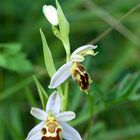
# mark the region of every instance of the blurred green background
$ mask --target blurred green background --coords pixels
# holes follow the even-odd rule
[[[70,33],[71,51],[72,51],[78,47],[87,44],[97,44],[99,53],[96,57],[87,57],[84,65],[90,74],[93,81],[89,96],[86,95],[80,91],[78,85],[77,87],[70,77],[70,86],[68,110],[74,110],[78,117],[73,121],[71,123],[80,133],[84,140],[140,140],[140,57],[140,0],[135,0],[131,1],[125,0],[93,0],[67,0],[63,1],[59,1],[66,16],[70,24],[71,29]],[[35,1],[8,0],[4,1],[1,1],[0,8],[0,140],[24,140],[30,129],[38,122],[29,114],[31,106],[40,107],[41,109],[41,104],[34,81],[32,77],[33,74],[37,75],[39,80],[49,95],[52,91],[47,88],[50,80],[47,74],[45,67],[43,55],[42,46],[39,30],[41,27],[47,39],[57,68],[65,62],[65,52],[60,41],[54,36],[51,30],[51,26],[45,18],[42,12],[42,6],[45,4],[55,4],[55,2],[47,0],[41,1]]]

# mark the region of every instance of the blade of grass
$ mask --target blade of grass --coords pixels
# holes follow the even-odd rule
[[[42,105],[43,109],[45,109],[45,103],[44,100],[45,102],[44,96],[47,100],[48,98],[48,96],[44,89],[41,85],[36,76],[34,75],[33,74],[33,78],[37,87],[38,92]]]
[[[107,23],[111,26],[113,26],[115,30],[116,30],[124,36],[129,40],[135,45],[136,45],[138,48],[140,43],[139,39],[140,41],[139,37],[138,37],[133,33],[129,30],[117,20],[112,16],[105,10],[94,3],[93,1],[89,0],[87,1],[86,2],[86,8],[90,9],[89,10],[97,15]],[[140,4],[139,5],[140,7]]]
[[[138,124],[139,125],[124,128],[119,130],[114,130],[109,132],[105,132],[100,134],[96,137],[93,137],[97,140],[102,140],[100,139],[105,140],[110,140],[123,139],[127,139],[134,136],[139,135],[140,135],[140,125]]]
[[[32,92],[29,86],[28,86],[26,87],[25,88],[25,95],[31,107],[32,106],[37,106],[37,104],[35,98],[32,94]]]
[[[114,26],[111,27],[107,29],[94,39],[89,42],[88,44],[94,44],[98,42],[109,34],[114,28]],[[122,16],[117,20],[120,21],[120,22],[127,18],[128,16],[134,12],[139,8],[140,8],[140,4],[138,4],[135,6]]]

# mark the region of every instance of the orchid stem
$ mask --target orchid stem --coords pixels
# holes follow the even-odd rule
[[[64,95],[62,106],[62,110],[65,111],[66,111],[67,105],[68,95],[69,85],[69,81],[67,80],[65,84]],[[64,42],[62,41],[66,51],[66,62],[69,62],[70,58],[70,44],[68,36]]]
[[[64,100],[63,104],[64,106],[63,111],[66,111],[67,107],[68,94],[69,86],[69,81],[67,80],[65,84],[64,97],[64,98],[63,102]]]

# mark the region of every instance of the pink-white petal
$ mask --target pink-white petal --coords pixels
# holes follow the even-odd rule
[[[41,132],[41,131],[37,133],[28,139],[25,140],[41,140],[42,135]]]
[[[75,118],[76,116],[74,112],[70,111],[65,111],[67,112],[62,112],[56,115],[56,119],[59,121],[69,121]]]
[[[64,122],[60,122],[60,124],[62,128],[62,137],[67,140],[82,140],[81,136],[80,135],[77,131],[78,130],[76,130],[68,124]]]
[[[30,130],[30,132],[29,132],[27,137],[26,140],[30,140],[30,138],[34,136],[39,132],[41,132],[41,130],[45,123],[45,121],[43,121],[37,125]]]
[[[49,110],[50,110],[54,112],[56,114],[60,112],[61,108],[61,101],[60,97],[57,92],[58,91],[54,91],[50,96],[47,103],[46,108],[47,113]]]
[[[49,88],[56,88],[57,87],[65,81],[70,75],[70,69],[72,65],[73,62],[71,61],[61,66],[57,71],[52,77],[50,83]]]
[[[82,46],[78,48],[72,53],[71,58],[72,58],[77,54],[79,54],[84,51],[89,50],[96,49],[97,47],[98,46],[90,45],[86,45]]]
[[[47,116],[48,116],[47,112],[46,112],[43,110],[36,108],[32,107],[30,113],[35,117],[40,120],[46,120]]]
[[[81,62],[84,61],[84,57],[80,55],[76,54],[71,56],[71,61],[75,62],[73,61],[77,62]]]

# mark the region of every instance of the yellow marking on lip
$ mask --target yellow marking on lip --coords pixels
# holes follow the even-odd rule
[[[48,113],[49,115],[47,118],[46,122],[41,131],[42,132],[42,136],[41,140],[61,140],[62,138],[61,134],[62,136],[62,128],[61,127],[57,121],[55,117],[52,113]]]

